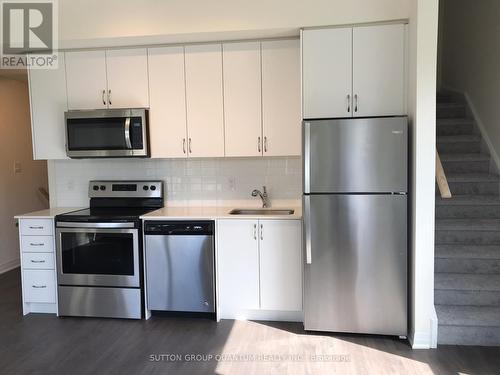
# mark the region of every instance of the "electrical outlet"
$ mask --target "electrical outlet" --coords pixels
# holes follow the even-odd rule
[[[230,191],[235,191],[236,189],[236,178],[234,177],[228,177],[227,182],[228,182],[228,186]]]
[[[22,173],[22,167],[21,162],[17,161],[15,161],[14,164],[14,173],[17,174]]]

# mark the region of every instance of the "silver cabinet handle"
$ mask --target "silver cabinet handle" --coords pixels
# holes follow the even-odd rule
[[[188,149],[189,153],[192,153],[191,142],[192,144],[191,139],[190,137],[188,140]]]
[[[261,240],[265,239],[263,237],[263,224],[260,224],[260,240]]]
[[[356,93],[354,96],[355,103],[354,106],[354,112],[357,112],[358,110],[358,96]]]
[[[257,240],[257,224],[254,224],[253,227],[253,234],[254,240]]]
[[[30,243],[30,246],[42,246],[45,244],[43,243]]]
[[[45,263],[45,260],[37,260],[39,261],[35,260],[29,260],[33,263]]]
[[[264,139],[264,152],[265,152],[269,151],[267,149],[267,136],[265,136]]]
[[[258,151],[260,154],[261,150],[261,138],[259,135],[258,140]]]
[[[130,135],[130,117],[127,117],[125,120],[124,133],[126,146],[128,149],[132,149],[132,147]]]
[[[43,289],[47,287],[46,285],[32,285],[33,288],[39,289]]]
[[[349,93],[347,96],[347,112],[350,113],[351,107],[351,97]]]
[[[102,99],[103,105],[106,105],[105,95],[106,91],[104,90],[102,90]]]
[[[41,226],[29,226],[30,229],[42,229],[45,227]]]
[[[108,91],[108,96],[107,94],[108,100],[109,105],[112,105],[111,96],[112,92],[110,88]]]
[[[311,237],[311,228],[310,219],[311,221],[310,212],[310,196],[306,195],[305,197],[304,195],[304,224],[305,228],[304,233],[305,237],[306,259],[306,263],[311,265],[312,261]]]
[[[183,149],[183,153],[186,154],[186,140],[187,139],[183,138],[183,147],[182,145]]]

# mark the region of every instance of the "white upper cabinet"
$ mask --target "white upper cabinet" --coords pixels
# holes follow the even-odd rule
[[[302,35],[302,63],[303,119],[322,118],[350,117],[352,113],[351,106],[352,84],[352,28],[327,28],[321,29],[303,30]],[[373,62],[365,62],[370,66]]]
[[[185,99],[184,46],[151,48],[148,50],[150,103],[149,122],[151,153],[151,157],[162,158],[168,158],[187,157],[186,103]]]
[[[220,310],[224,315],[247,309],[259,309],[259,255],[258,232],[258,220],[218,220],[218,245],[217,249],[218,255],[218,261],[217,266]]]
[[[235,157],[242,156],[257,156],[262,155],[262,129],[261,106],[261,65],[260,42],[239,42],[223,44],[223,66],[224,100],[225,151],[225,156]]]
[[[406,115],[406,89],[405,85],[406,63],[406,26],[402,24],[363,26],[351,28],[329,28],[302,31],[302,55],[303,119],[351,117]]]
[[[354,116],[376,116],[401,115],[406,113],[405,78],[405,25],[400,24],[359,27],[354,27],[353,32],[353,74]]]
[[[94,109],[107,108],[107,95],[106,66],[105,51],[101,50],[97,51],[88,51],[66,52],[66,74],[68,101],[68,109]]]
[[[149,107],[147,53],[145,48],[137,49],[109,50],[66,52],[66,73],[68,96],[68,109],[128,108]]]
[[[298,311],[302,311],[302,245],[301,234],[302,228],[301,221],[297,220],[259,220],[260,240],[260,291],[261,309],[267,310]]]
[[[220,44],[205,44],[201,45],[190,45],[185,47],[186,102],[187,106],[188,148],[189,157],[219,157],[224,156],[224,134],[223,111],[222,52]]]
[[[29,70],[29,85],[32,129],[33,145],[33,157],[35,160],[46,159],[67,159],[65,147],[65,132],[64,113],[67,109],[66,81],[65,72],[65,53],[59,53],[58,69],[35,69]]]
[[[263,127],[263,156],[292,156],[301,154],[300,76],[300,48],[299,40],[292,40],[262,41],[262,105]]]
[[[109,108],[144,108],[149,107],[148,82],[148,73],[147,50],[144,48],[128,49],[106,50],[106,56],[108,99]]]

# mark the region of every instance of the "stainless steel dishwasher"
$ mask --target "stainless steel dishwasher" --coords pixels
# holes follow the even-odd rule
[[[144,226],[145,236],[145,250],[147,301],[149,310],[186,312],[215,313],[214,242],[214,221],[183,222],[177,221],[146,221]]]

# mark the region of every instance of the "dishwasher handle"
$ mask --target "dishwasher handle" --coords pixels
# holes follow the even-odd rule
[[[144,234],[149,235],[214,235],[214,221],[188,221],[190,222],[182,221],[146,221],[144,227]]]

